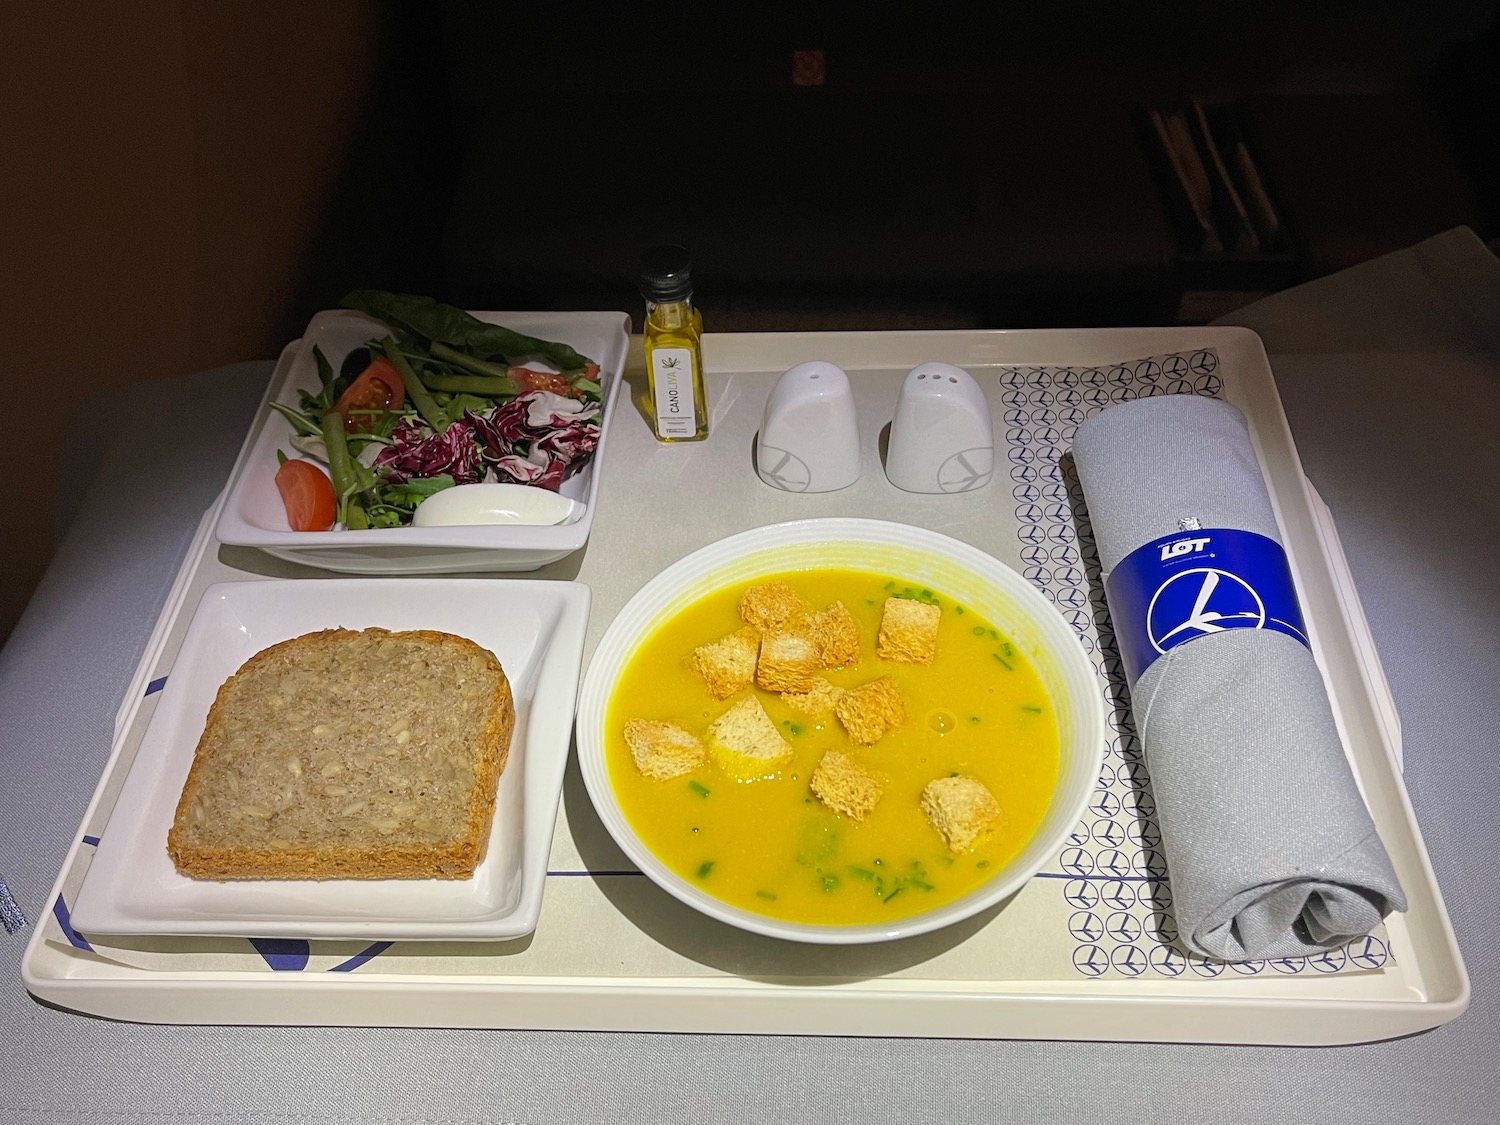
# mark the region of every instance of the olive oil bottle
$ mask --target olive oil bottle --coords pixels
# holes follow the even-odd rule
[[[691,257],[681,246],[667,245],[654,248],[643,256],[640,273],[640,289],[646,303],[644,339],[650,421],[657,439],[662,442],[698,441],[708,437],[708,420],[701,354],[702,319],[692,302]]]

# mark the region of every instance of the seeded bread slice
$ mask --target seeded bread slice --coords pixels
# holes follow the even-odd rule
[[[515,719],[507,676],[493,654],[464,638],[434,631],[393,632],[374,628],[361,631],[337,629],[303,635],[257,653],[221,686],[210,711],[166,843],[178,871],[191,878],[221,880],[470,878],[485,854],[500,774],[505,765]]]

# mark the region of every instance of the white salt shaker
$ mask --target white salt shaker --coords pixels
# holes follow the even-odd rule
[[[911,370],[901,385],[890,430],[886,464],[887,478],[898,488],[913,493],[959,493],[981,488],[992,479],[994,467],[994,439],[989,407],[981,388],[965,370],[947,363],[929,360]]]
[[[854,400],[847,375],[840,367],[825,361],[809,361],[793,367],[784,373],[767,399],[756,445],[756,469],[761,479],[770,486],[790,492],[830,492],[852,485],[860,475],[860,447]]]

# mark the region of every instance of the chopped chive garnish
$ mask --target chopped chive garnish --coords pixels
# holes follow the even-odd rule
[[[905,885],[928,891],[933,889],[932,885],[918,878],[912,877],[908,877],[906,881]]]
[[[992,639],[999,640],[999,636],[996,630],[990,629],[987,631]]]
[[[1039,707],[1030,705],[1022,705],[1020,709],[1024,712],[1034,714],[1041,714],[1043,710]]]
[[[986,869],[989,865],[989,860],[980,860],[976,866],[980,869]]]
[[[804,732],[804,728],[799,724],[790,720],[785,720],[783,724],[792,736],[799,736]]]
[[[896,583],[892,580],[884,584],[883,589],[887,591],[892,591],[896,588]]]
[[[888,902],[899,894],[905,888],[905,884],[899,885],[887,895],[882,898],[882,902]]]
[[[714,867],[714,861],[704,861],[699,867],[697,871],[697,875],[700,879],[708,876]]]
[[[974,626],[971,631],[976,636],[984,636],[986,632],[985,626]]]
[[[1008,670],[1013,670],[1013,666],[1009,663],[998,653],[991,653],[992,657],[999,663]]]
[[[873,881],[876,877],[874,872],[861,867],[849,866],[848,871],[858,877],[868,881]]]
[[[690,791],[701,797],[706,797],[710,794],[710,790],[697,781],[691,781],[687,784]]]
[[[961,615],[965,613],[964,606],[956,604],[954,607],[956,614]]]
[[[973,725],[981,725],[981,720],[979,716],[969,716],[969,722]]]
[[[956,778],[960,776],[960,773],[957,771],[950,771],[949,777]]]
[[[866,604],[872,606],[876,604],[876,599],[872,598],[866,598],[865,600]]]
[[[769,901],[776,901],[777,897],[774,893],[763,890],[757,890],[755,893],[757,897]]]
[[[1013,656],[1013,647],[1008,641],[1002,643],[1002,652],[1008,657]]]
[[[839,885],[839,880],[836,875],[826,874],[821,877],[822,889],[826,892],[833,892]]]
[[[921,591],[922,597],[931,599],[936,597],[930,589],[924,588]]]
[[[700,828],[694,825],[691,829],[691,834],[700,834]]]

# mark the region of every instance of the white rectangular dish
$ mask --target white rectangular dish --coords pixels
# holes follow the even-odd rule
[[[566,343],[601,366],[603,406],[599,443],[588,465],[562,483],[561,494],[586,505],[579,520],[558,526],[468,526],[293,532],[275,485],[278,449],[289,450],[290,424],[269,406],[271,400],[295,407],[299,390],[316,391],[320,384],[312,349],[317,346],[336,368],[346,353],[390,331],[363,313],[334,309],[315,315],[301,339],[285,349],[230,478],[228,500],[218,521],[217,536],[222,543],[257,548],[278,558],[345,573],[378,575],[531,571],[579,550],[588,539],[594,520],[607,442],[618,401],[629,336],[629,317],[622,313],[564,312],[474,313],[476,317],[538,338]]]
[[[165,684],[73,906],[74,926],[84,932],[106,935],[205,935],[315,939],[496,940],[522,936],[536,927],[569,744],[590,593],[576,582],[390,580],[227,582],[208,587],[192,614],[173,674]],[[502,774],[486,854],[472,878],[464,880],[211,881],[187,878],[175,870],[164,845],[206,716],[220,685],[256,652],[306,632],[335,628],[434,629],[467,637],[496,655],[510,682],[517,715],[509,756]]]
[[[801,517],[873,516],[930,528],[968,542],[1018,570],[1069,613],[1087,613],[1090,592],[1067,537],[1069,509],[1038,457],[1066,445],[1081,410],[1137,392],[1137,384],[1219,395],[1246,412],[1281,521],[1320,666],[1333,696],[1351,762],[1411,905],[1374,937],[1331,958],[1227,966],[1188,960],[1136,935],[1156,921],[1162,887],[1152,871],[1151,823],[1125,810],[1142,811],[1128,733],[1112,737],[1098,795],[1072,842],[1008,903],[960,926],[891,944],[829,951],[738,933],[678,905],[635,870],[606,835],[575,769],[569,768],[548,868],[546,903],[530,939],[459,947],[310,942],[294,970],[237,940],[91,938],[73,928],[69,912],[103,826],[161,693],[151,689],[175,670],[191,607],[210,584],[231,579],[281,583],[299,568],[247,567],[242,552],[216,549],[211,511],[187,558],[123,705],[114,751],[22,963],[25,985],[37,996],[68,1008],[126,1020],[197,1023],[313,1024],[1154,1041],[1306,1045],[1363,1042],[1417,1032],[1456,1018],[1468,1006],[1468,978],[1401,779],[1398,728],[1331,523],[1303,477],[1260,340],[1242,329],[1012,331],[710,335],[705,341],[712,429],[705,443],[659,446],[643,422],[627,414],[614,433],[602,518],[576,572],[594,592],[585,661],[616,614],[644,582],[687,553],[739,531]],[[965,367],[985,388],[998,439],[996,478],[983,489],[959,495],[915,495],[896,490],[884,476],[878,441],[906,371],[936,357]],[[857,483],[834,494],[790,494],[763,485],[750,457],[765,398],[783,370],[813,357],[840,364],[854,385],[864,463]],[[573,577],[571,559],[540,571],[537,578]],[[627,369],[638,386],[643,376],[638,346]],[[1058,366],[1086,375],[1068,386]],[[1172,355],[1171,371],[1143,360]]]

